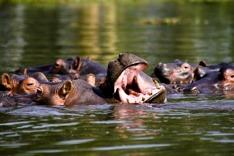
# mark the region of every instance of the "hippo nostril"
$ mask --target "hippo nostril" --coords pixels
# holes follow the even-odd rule
[[[184,66],[184,69],[188,69],[189,67],[188,66]]]

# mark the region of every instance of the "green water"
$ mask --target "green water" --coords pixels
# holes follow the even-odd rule
[[[200,3],[195,3],[187,1],[134,1],[102,1],[59,3],[16,3],[12,4],[4,3],[0,4],[0,73],[14,70],[20,67],[31,66],[51,63],[58,57],[66,58],[77,55],[87,56],[99,62],[104,66],[121,52],[132,52],[148,60],[151,65],[147,72],[151,72],[154,65],[159,62],[170,62],[176,59],[186,60],[192,63],[196,63],[202,59],[210,63],[216,63],[224,61],[233,61],[234,57],[233,47],[234,43],[234,3],[230,1],[225,3],[220,1]],[[74,108],[56,108],[37,106],[3,110],[0,114],[0,155],[91,155],[110,156],[115,155],[138,156],[149,155],[178,156],[203,155],[207,156],[234,155],[234,101],[225,97],[218,97],[173,95],[168,97],[168,102],[164,105],[117,105],[107,104],[95,106],[78,106]]]

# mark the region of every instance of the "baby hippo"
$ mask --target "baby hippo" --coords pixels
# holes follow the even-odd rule
[[[193,67],[189,64],[187,62],[183,62],[179,60],[176,60],[172,63],[159,63],[154,69],[154,74],[153,72],[152,76],[158,78],[160,82],[167,84],[188,84],[192,82],[194,74],[193,73]]]
[[[37,91],[37,96],[35,100],[37,102],[42,104],[55,105],[62,105],[69,106],[77,104],[101,104],[106,103],[104,99],[100,96],[98,90],[94,87],[93,87],[85,81],[81,79],[77,79],[77,80],[70,81],[72,80],[67,80],[62,82],[56,83],[45,83],[40,85]]]

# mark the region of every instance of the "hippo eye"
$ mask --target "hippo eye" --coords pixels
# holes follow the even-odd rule
[[[34,84],[32,83],[28,83],[27,86],[32,86]]]
[[[234,75],[229,76],[232,78],[234,78]]]

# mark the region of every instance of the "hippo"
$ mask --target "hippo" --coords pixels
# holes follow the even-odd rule
[[[106,75],[106,69],[102,67],[99,63],[93,61],[87,58],[82,58],[78,56],[74,59],[69,59],[65,60],[61,59],[57,59],[52,69],[52,73],[63,74],[69,74],[72,76],[76,77],[76,74],[81,75],[86,75],[91,73],[96,75],[101,74]]]
[[[224,92],[233,91],[234,87],[234,65],[230,63],[220,63],[220,64],[208,66],[199,67],[197,68],[195,73],[195,77],[197,77],[197,80],[190,84],[186,86],[183,90],[184,93],[192,93],[215,94],[221,94]]]
[[[206,62],[202,61],[201,60],[194,70],[194,79],[195,81],[198,80],[202,79],[204,77],[208,74],[210,73],[217,72],[221,71],[221,68],[223,68],[227,67],[231,65],[231,63],[228,63],[224,62],[216,64],[209,65],[208,66]]]
[[[174,62],[170,63],[158,63],[154,69],[154,73],[153,71],[152,77],[154,77],[158,78],[160,82],[167,84],[188,84],[192,82],[193,81],[194,73],[193,74],[194,67],[188,63],[187,62],[183,62],[179,60],[175,60]]]
[[[69,79],[75,79],[82,75],[90,74],[91,73],[95,75],[103,75],[104,78],[106,75],[106,69],[103,67],[98,63],[87,58],[82,58],[78,56],[76,58],[60,59],[62,58],[57,59],[54,64],[44,65],[41,66],[28,68],[28,72],[31,74],[37,72],[41,72],[43,73],[52,75],[53,74],[67,75],[71,78]],[[24,71],[24,69],[18,69],[20,70],[16,70],[14,73],[18,74],[22,74]]]
[[[16,94],[35,94],[40,83],[48,82],[48,80],[44,74],[40,72],[36,72],[30,76],[25,74],[26,75],[18,75],[14,74],[10,75],[7,73],[3,73],[1,77],[1,83],[3,87],[3,90],[9,92],[7,93],[11,95]]]
[[[55,83],[41,83],[37,90],[36,97],[34,101],[40,104],[55,105],[59,105],[70,106],[78,104],[102,104],[106,103],[106,102],[97,89],[85,81],[81,79],[78,79],[74,80],[66,80],[61,82]]]
[[[155,80],[155,81],[149,76],[142,71],[147,68],[149,62],[133,54],[129,53],[120,53],[118,58],[110,62],[109,62],[107,70],[107,75],[104,83],[99,86],[105,96],[109,97],[113,97],[123,103],[161,103],[165,102],[166,98],[166,92],[165,87],[161,85]]]

